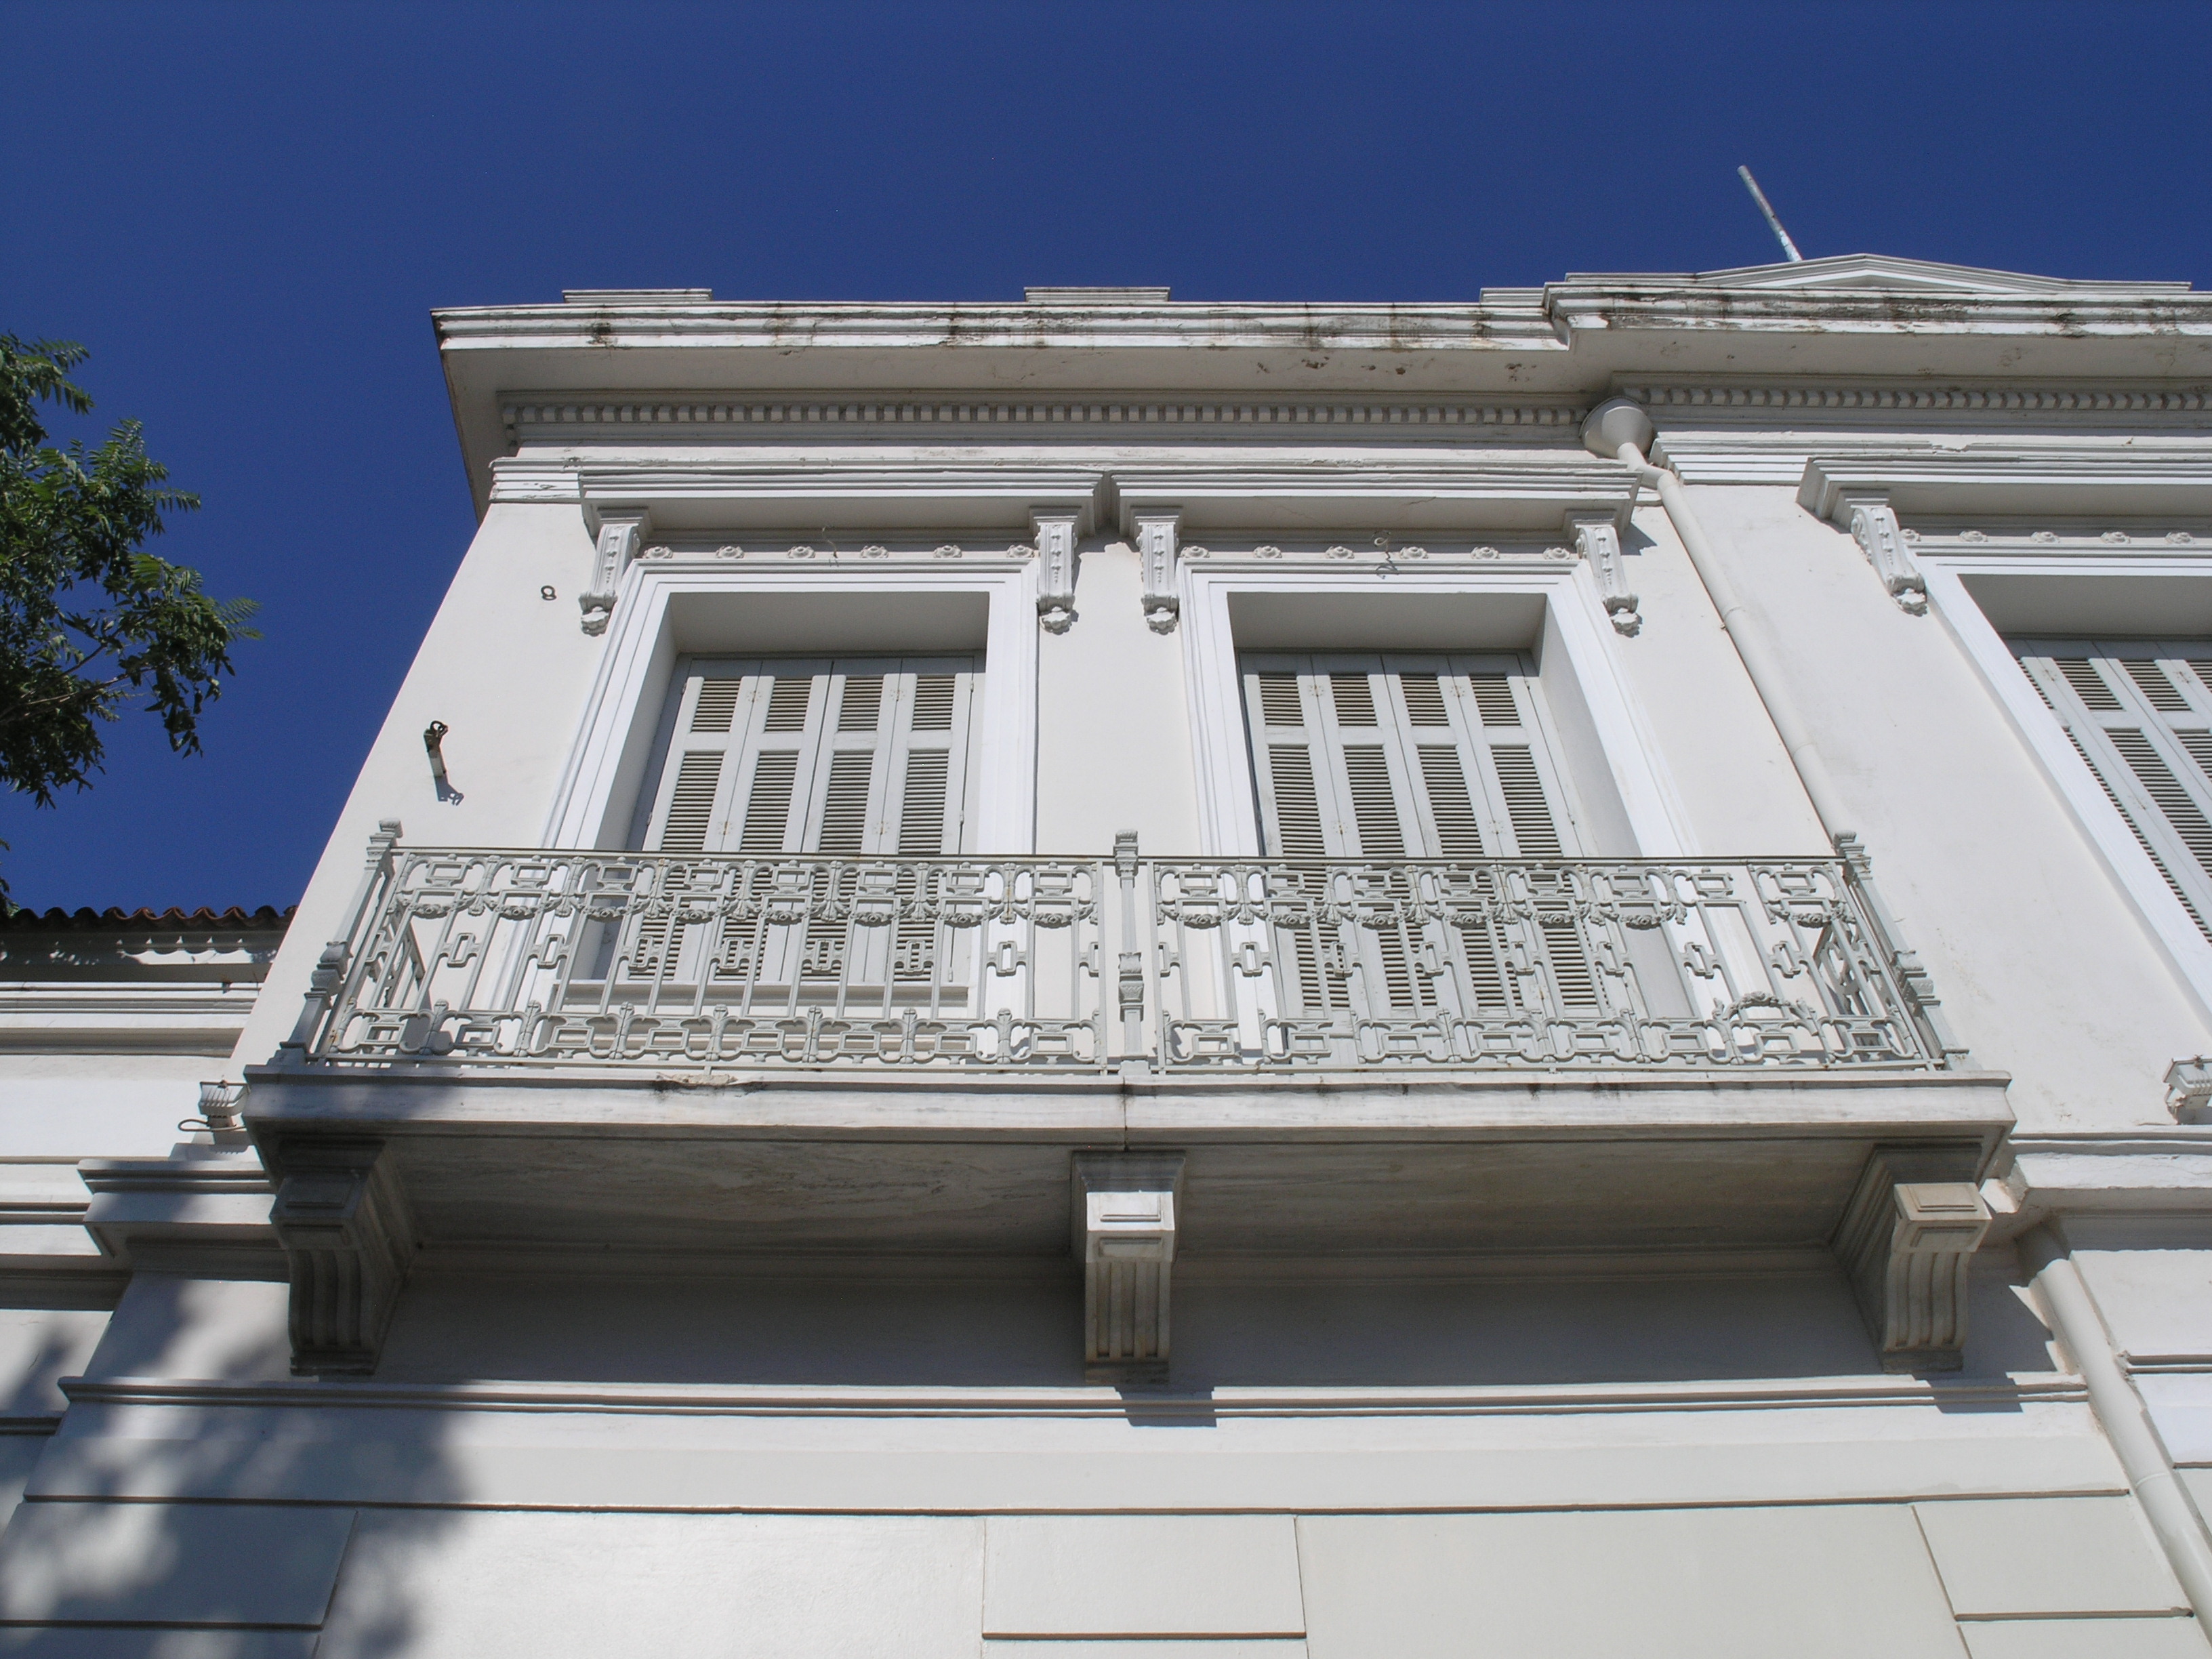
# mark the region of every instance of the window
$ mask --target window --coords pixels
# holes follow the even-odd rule
[[[2028,676],[2138,842],[2201,930],[2212,916],[2212,640],[2120,641],[2034,639],[2009,641]]]
[[[969,781],[968,733],[980,670],[973,657],[787,660],[696,659],[684,665],[674,724],[647,824],[647,846],[653,850],[769,855],[803,852],[851,855],[926,856],[962,851]]]
[[[1319,918],[1282,930],[1286,1008],[1324,1018],[1352,1009],[1369,1018],[1419,1013],[1443,994],[1432,941],[1405,917],[1413,881],[1399,860],[1552,859],[1581,851],[1528,661],[1519,655],[1245,654],[1240,663],[1267,851],[1283,860],[1352,859],[1381,866],[1352,879],[1360,920],[1331,923]],[[1514,975],[1523,957],[1501,922],[1486,919],[1458,927],[1442,973],[1468,1013],[1506,1013],[1528,990]],[[1580,1012],[1598,1008],[1600,990],[1579,926],[1565,905],[1543,904],[1534,920],[1551,1006]],[[1337,891],[1326,873],[1286,872],[1271,890],[1316,899]],[[1498,896],[1492,875],[1477,874],[1469,890],[1486,899]]]
[[[1240,663],[1267,851],[1283,858],[1540,858],[1573,854],[1580,850],[1529,664],[1519,655],[1246,654]]]

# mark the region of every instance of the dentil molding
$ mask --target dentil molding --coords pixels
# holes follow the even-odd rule
[[[1190,398],[1014,399],[957,396],[933,398],[769,399],[676,394],[603,393],[557,400],[502,398],[499,414],[511,440],[538,442],[576,430],[662,426],[746,427],[1024,426],[1164,426],[1576,428],[1586,410],[1579,402],[1517,403],[1340,400],[1255,401]]]

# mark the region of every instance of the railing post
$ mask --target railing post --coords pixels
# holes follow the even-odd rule
[[[398,820],[381,820],[368,842],[364,872],[353,896],[342,935],[327,942],[313,972],[301,1014],[290,1036],[278,1046],[282,1064],[304,1063],[325,1019],[340,998],[354,962],[354,948],[365,921],[376,905],[380,890],[392,878],[392,854],[404,830]]]
[[[1858,893],[1862,914],[1928,1042],[1939,1053],[1947,1069],[1964,1069],[1971,1066],[1969,1051],[1951,1032],[1933,987],[1932,977],[1916,952],[1900,946],[1886,905],[1873,881],[1870,859],[1856,835],[1846,833],[1835,836],[1835,848],[1844,865],[1847,884]]]
[[[1143,1056],[1143,1024],[1145,1010],[1146,953],[1139,943],[1137,883],[1139,869],[1137,831],[1127,830],[1116,833],[1114,842],[1114,860],[1121,891],[1121,946],[1118,957],[1117,994],[1122,1028],[1122,1048],[1125,1056]]]

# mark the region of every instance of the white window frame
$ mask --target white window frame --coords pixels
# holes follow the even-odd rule
[[[998,558],[945,569],[713,570],[634,562],[623,574],[597,673],[550,807],[541,845],[556,848],[617,846],[630,830],[635,802],[629,799],[650,766],[661,710],[680,656],[703,654],[695,647],[678,651],[672,625],[676,611],[687,599],[722,595],[858,596],[907,593],[978,593],[988,603],[981,690],[972,711],[971,763],[976,769],[975,815],[969,849],[977,855],[1025,855],[1035,849],[1038,647],[1034,563]],[[894,653],[871,647],[845,654],[929,654],[939,647],[919,641]],[[975,650],[973,643],[945,648],[956,655]],[[732,655],[761,655],[750,648]]]
[[[1578,560],[1536,565],[1406,570],[1382,579],[1370,568],[1355,576],[1324,572],[1255,570],[1183,561],[1178,583],[1201,836],[1206,856],[1261,857],[1261,823],[1229,601],[1239,594],[1373,597],[1383,580],[1391,594],[1533,596],[1543,599],[1545,619],[1537,655],[1545,675],[1559,672],[1553,652],[1560,649],[1589,713],[1639,856],[1681,857],[1698,853],[1682,805],[1660,757],[1656,738],[1621,677],[1611,649],[1614,640],[1594,577]],[[1577,796],[1597,781],[1570,780]]]
[[[2050,555],[1976,554],[1954,544],[1933,549],[1924,540],[1914,548],[1930,606],[1976,668],[2140,917],[2207,1017],[2212,1017],[2212,944],[2197,927],[2071,744],[2058,715],[2043,702],[2012,649],[1965,585],[1964,578],[1980,575],[2086,576],[2108,581],[2152,576],[2186,576],[2212,581],[2212,556],[2056,551]],[[2053,637],[2069,629],[2037,628],[2032,635]],[[2069,631],[2083,637],[2100,631],[2086,624]]]

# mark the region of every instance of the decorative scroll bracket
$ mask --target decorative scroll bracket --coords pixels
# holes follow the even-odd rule
[[[2198,1125],[2212,1121],[2212,1058],[2199,1056],[2174,1061],[2166,1073],[2166,1103],[2179,1122]]]
[[[1602,602],[1616,630],[1626,636],[1634,636],[1640,629],[1642,619],[1638,612],[1638,599],[1629,585],[1619,529],[1611,515],[1604,516],[1571,516],[1566,523],[1574,538],[1576,550],[1589,564],[1597,581]]]
[[[282,1180],[270,1215],[289,1261],[292,1370],[300,1375],[373,1373],[413,1254],[414,1237],[409,1212],[386,1142],[363,1139],[290,1143],[281,1148]]]
[[[1073,1157],[1072,1193],[1073,1246],[1085,1277],[1084,1359],[1088,1380],[1116,1382],[1164,1381],[1170,1359],[1170,1283],[1184,1158],[1181,1152],[1079,1152]]]
[[[604,634],[611,617],[620,580],[631,561],[638,556],[644,537],[652,528],[648,507],[599,507],[592,582],[590,589],[579,596],[582,632],[593,636]]]
[[[1180,607],[1176,582],[1181,507],[1134,510],[1130,516],[1140,567],[1142,605],[1146,622],[1152,630],[1164,635],[1176,630]]]
[[[1869,1158],[1833,1240],[1833,1248],[1848,1273],[1883,1366],[1889,1372],[1957,1370],[1964,1364],[1970,1261],[1990,1225],[1991,1215],[1972,1178],[1977,1159],[1972,1148],[1878,1148]]]
[[[1082,509],[1054,507],[1031,510],[1032,539],[1038,555],[1038,586],[1036,606],[1042,627],[1049,633],[1065,634],[1076,618],[1074,601],[1079,564],[1075,544]]]
[[[1886,495],[1844,495],[1838,500],[1836,511],[1901,610],[1911,615],[1925,614],[1928,604],[1924,580]]]

